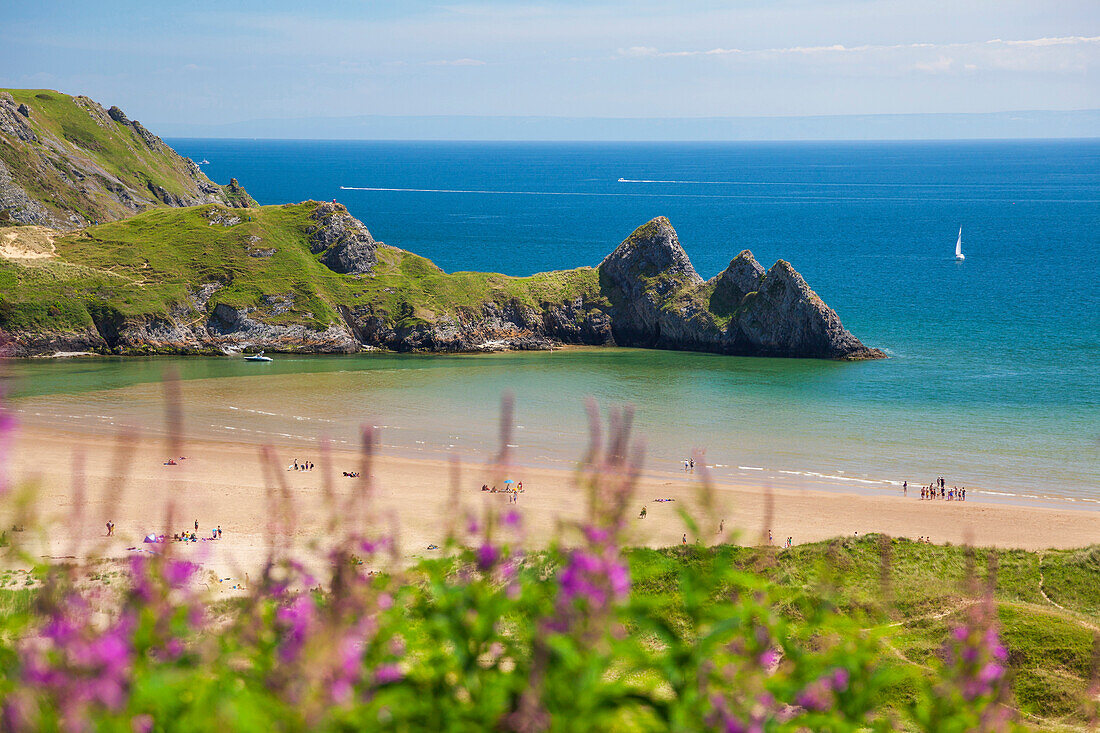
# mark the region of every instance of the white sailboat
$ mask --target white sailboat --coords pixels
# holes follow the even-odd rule
[[[956,244],[955,251],[955,261],[962,261],[966,259],[962,252],[962,238],[961,233],[962,229],[960,227]]]

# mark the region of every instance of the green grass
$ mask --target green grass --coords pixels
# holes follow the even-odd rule
[[[596,269],[588,268],[515,277],[492,273],[461,272],[448,274],[423,257],[386,246],[378,247],[378,264],[368,276],[337,274],[309,251],[308,232],[316,202],[305,203],[231,210],[217,205],[151,210],[129,218],[93,227],[55,240],[57,258],[42,260],[0,260],[0,329],[25,332],[80,331],[111,319],[151,320],[191,311],[180,320],[203,319],[219,304],[257,309],[256,316],[271,324],[301,323],[320,329],[343,321],[339,309],[365,309],[398,327],[464,314],[478,315],[489,301],[502,308],[512,304],[535,308],[546,302],[559,303],[581,299],[590,305],[603,303]],[[202,311],[193,310],[191,297],[201,286],[212,283],[221,287]],[[293,305],[286,313],[274,314],[264,298],[292,295]],[[211,214],[240,217],[242,221],[229,227],[210,223]],[[269,257],[251,256],[254,250],[275,250]]]
[[[779,612],[798,622],[802,600],[831,604],[866,628],[882,630],[893,652],[884,654],[882,661],[900,675],[881,704],[901,707],[913,693],[913,683],[939,655],[953,626],[963,621],[974,596],[988,583],[991,559],[995,568],[993,591],[1003,642],[1008,651],[1014,705],[1042,730],[1059,725],[1082,730],[1088,718],[1082,708],[1093,672],[1094,639],[1100,624],[1100,545],[1074,551],[1033,552],[931,545],[896,538],[882,546],[877,536],[802,545],[788,549],[740,547],[637,549],[629,551],[634,593],[649,599],[677,623],[682,623],[678,566],[701,561],[706,553],[717,553],[721,561],[774,582],[779,596]],[[1060,609],[1045,600],[1040,592],[1040,561],[1045,593],[1066,609]]]
[[[97,173],[81,183],[82,176],[75,173],[71,161],[79,159],[91,162],[94,166],[81,165],[86,171],[96,167],[121,181],[144,197],[151,198],[148,187],[150,183],[178,196],[195,189],[185,160],[165,144],[152,150],[133,127],[119,123],[93,109],[91,100],[85,97],[75,97],[50,90],[0,89],[12,96],[16,104],[25,103],[32,112],[26,121],[38,137],[38,142],[0,143],[0,157],[11,171],[14,179],[31,196],[65,218],[69,212],[76,212],[89,221],[105,221],[133,213],[105,191],[106,179]],[[231,199],[252,201],[242,189],[222,188]],[[61,154],[42,143],[50,138],[60,142],[64,150]]]

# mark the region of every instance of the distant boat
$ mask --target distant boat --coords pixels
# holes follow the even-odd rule
[[[259,353],[253,355],[245,356],[243,360],[254,362],[271,362],[274,360],[272,358],[264,356],[264,352],[260,351]]]
[[[196,164],[201,165],[209,164],[209,160],[205,159],[201,160]]]
[[[962,253],[962,246],[961,227],[960,227],[955,249],[955,261],[961,261],[965,260],[965,256]]]
[[[620,177],[618,180],[618,182],[627,182],[627,179]]]

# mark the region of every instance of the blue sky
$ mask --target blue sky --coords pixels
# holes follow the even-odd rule
[[[744,2],[500,2],[454,3],[345,0],[317,8],[303,2],[143,2],[36,2],[5,3],[0,31],[0,86],[55,88],[123,107],[133,117],[149,122],[232,122],[260,118],[366,115],[493,115],[671,117],[1059,110],[1100,108],[1100,0],[751,0]]]

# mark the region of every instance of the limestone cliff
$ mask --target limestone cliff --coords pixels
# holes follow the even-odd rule
[[[74,97],[49,90],[0,90],[0,224],[41,224],[65,230],[126,217],[155,206],[182,207],[214,202],[230,206],[248,206],[256,204],[234,179],[227,187],[214,183],[190,160],[182,157],[138,122],[130,119],[117,107],[105,108],[85,96]]]
[[[789,263],[780,260],[766,273],[748,250],[742,251],[722,273],[706,283],[695,271],[668,220],[661,216],[638,228],[599,265],[601,289],[612,304],[612,331],[617,345],[712,352],[741,355],[853,359],[883,358],[881,351],[867,347],[843,327],[836,313],[821,300]]]
[[[309,202],[240,210],[214,205],[158,210],[70,234],[49,233],[36,226],[0,229],[0,281],[9,284],[0,294],[0,352],[14,356],[86,350],[108,353],[204,353],[252,347],[273,351],[348,352],[377,348],[399,351],[461,352],[512,349],[549,349],[564,344],[613,345],[751,355],[853,359],[882,357],[846,331],[836,316],[785,261],[765,271],[747,250],[740,253],[723,272],[705,282],[692,266],[667,218],[660,217],[638,228],[598,266],[519,277],[473,272],[446,273],[425,258],[381,243],[340,204]]]

